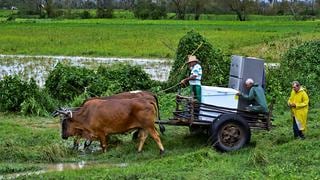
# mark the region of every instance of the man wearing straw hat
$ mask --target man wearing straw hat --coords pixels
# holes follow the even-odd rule
[[[191,89],[191,90],[193,97],[197,99],[199,103],[200,101],[201,103],[201,82],[202,72],[202,68],[199,63],[199,61],[196,56],[192,55],[190,55],[188,56],[188,60],[186,63],[188,64],[189,68],[191,71],[190,76],[184,79],[180,82],[181,84],[186,85],[188,81],[189,82]]]

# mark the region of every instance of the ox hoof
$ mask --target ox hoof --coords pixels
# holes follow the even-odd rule
[[[165,152],[165,150],[160,150],[160,156],[163,156]]]

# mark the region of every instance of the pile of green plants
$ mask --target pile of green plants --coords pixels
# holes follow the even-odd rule
[[[219,49],[215,48],[203,37],[198,33],[194,31],[190,31],[184,36],[180,39],[178,47],[176,54],[176,58],[172,67],[169,78],[168,83],[171,86],[179,82],[186,77],[189,76],[189,72],[188,67],[186,63],[188,56],[192,54],[196,56],[199,60],[203,70],[202,84],[211,86],[216,85],[223,85],[227,84],[229,70],[230,58],[225,58],[223,54]]]

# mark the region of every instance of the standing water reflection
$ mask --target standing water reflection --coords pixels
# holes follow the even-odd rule
[[[55,65],[59,62],[63,62],[75,66],[94,68],[104,64],[121,63],[127,63],[133,65],[137,65],[141,66],[152,79],[160,81],[167,81],[171,67],[172,61],[167,59],[149,59],[127,58],[105,58],[97,57],[99,58],[89,57],[60,56],[38,56],[16,55],[0,55],[0,80],[6,75],[18,74],[26,80],[33,78],[40,87],[43,87],[49,72],[54,69]]]

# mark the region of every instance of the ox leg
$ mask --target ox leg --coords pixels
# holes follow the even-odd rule
[[[146,131],[142,129],[140,129],[139,132],[138,136],[139,138],[138,152],[140,153],[141,152],[145,141],[148,135],[147,131]]]
[[[150,134],[150,136],[154,139],[158,146],[160,150],[160,154],[161,156],[164,152],[164,148],[162,144],[158,133],[155,128],[149,128],[148,130]]]
[[[138,129],[133,133],[132,138],[132,140],[137,140],[139,137],[140,133],[138,132],[142,129]]]
[[[103,152],[106,152],[107,144],[107,138],[105,138],[109,136],[107,136],[103,135],[99,137],[100,141],[100,145],[102,149]]]
[[[87,150],[91,144],[92,142],[92,140],[86,140],[84,143],[84,150]]]
[[[80,137],[78,136],[77,135],[74,139],[73,145],[73,149],[76,150],[78,150],[80,142]]]

